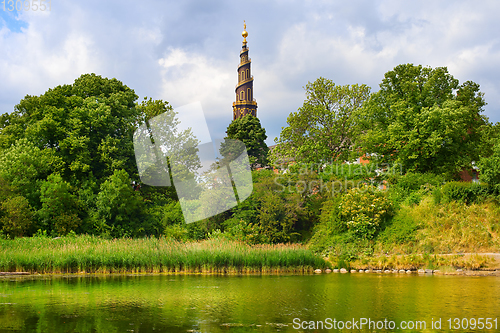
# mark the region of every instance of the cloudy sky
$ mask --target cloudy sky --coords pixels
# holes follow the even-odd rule
[[[83,73],[95,73],[110,78],[116,78],[134,90],[142,98],[146,96],[166,100],[176,108],[195,101],[201,102],[212,137],[223,137],[225,129],[232,119],[232,110],[244,21],[246,19],[255,93],[258,104],[258,115],[268,134],[267,144],[271,144],[286,123],[287,115],[301,107],[305,97],[303,86],[321,76],[331,79],[338,84],[368,84],[375,92],[385,73],[401,63],[415,63],[433,67],[444,66],[461,82],[471,80],[479,83],[486,100],[485,114],[494,122],[500,121],[500,1],[323,1],[319,0],[309,1],[209,1],[205,0],[181,1],[80,1],[50,0],[50,10],[10,10],[6,0],[6,8],[0,8],[0,113],[10,112],[25,95],[40,95],[53,86],[71,83]]]

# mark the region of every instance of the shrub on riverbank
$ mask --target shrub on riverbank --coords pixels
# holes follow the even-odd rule
[[[310,242],[310,248],[329,256],[334,266],[342,264],[349,267],[394,268],[418,268],[430,266],[453,266],[457,268],[479,268],[484,266],[484,262],[476,260],[469,263],[458,259],[454,261],[447,257],[430,263],[422,259],[416,260],[416,256],[440,254],[447,254],[500,252],[500,222],[498,218],[500,211],[500,207],[494,201],[468,204],[461,202],[453,201],[436,204],[430,194],[422,199],[419,204],[407,205],[402,205],[393,218],[385,225],[383,230],[373,239],[360,239],[350,232],[338,233],[325,238],[321,235],[328,235],[328,228],[324,223],[317,226],[317,232]]]
[[[266,245],[250,246],[241,242],[230,241],[218,238],[197,242],[184,243],[164,238],[147,238],[135,239],[125,238],[108,240],[97,237],[84,235],[75,237],[65,237],[54,239],[43,236],[28,238],[18,238],[14,240],[0,240],[0,271],[25,271],[33,273],[122,273],[127,272],[162,273],[167,272],[206,273],[241,273],[308,272],[318,268],[325,268],[330,265],[320,257],[300,245]]]

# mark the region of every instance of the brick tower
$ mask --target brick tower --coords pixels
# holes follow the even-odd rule
[[[240,52],[240,63],[238,67],[238,83],[235,90],[236,96],[236,100],[233,104],[233,120],[240,118],[248,114],[250,114],[256,117],[257,115],[257,103],[253,96],[253,77],[251,74],[251,60],[248,56],[249,48],[248,50],[246,38],[249,34],[246,30],[246,23],[244,23],[244,31],[242,32],[243,42],[242,50]]]

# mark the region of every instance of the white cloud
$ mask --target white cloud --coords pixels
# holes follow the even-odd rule
[[[175,106],[179,106],[193,102],[200,101],[207,117],[215,117],[224,116],[231,119],[232,111],[232,101],[234,98],[234,87],[237,82],[236,68],[233,63],[226,63],[211,59],[201,54],[193,53],[177,48],[167,50],[166,55],[158,60],[158,63],[161,67],[161,96]]]

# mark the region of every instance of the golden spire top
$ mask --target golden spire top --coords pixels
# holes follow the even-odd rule
[[[246,24],[244,20],[244,31],[242,33],[243,38],[244,36],[243,45],[246,45],[247,44],[246,37],[248,36],[248,32],[246,30]]]

